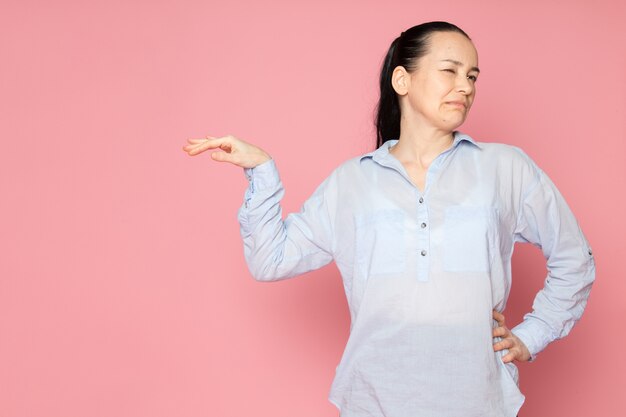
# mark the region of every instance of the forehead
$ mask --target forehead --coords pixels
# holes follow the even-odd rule
[[[459,61],[465,66],[473,67],[478,65],[478,55],[476,49],[471,41],[462,34],[454,32],[435,32],[430,36],[429,43],[429,52],[423,57],[433,61],[450,60]]]

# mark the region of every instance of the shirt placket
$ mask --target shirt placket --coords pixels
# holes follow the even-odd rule
[[[419,226],[417,233],[417,248],[418,252],[417,271],[417,280],[423,282],[428,281],[430,264],[430,224],[428,212],[428,206],[425,198],[416,187],[416,199],[417,203],[416,207],[417,219]]]
[[[414,185],[401,163],[387,153],[385,160],[378,161],[388,167],[392,168],[401,174],[414,188],[416,217],[418,226],[416,239],[417,245],[417,260],[416,264],[417,280],[421,282],[426,282],[429,280],[430,262],[431,257],[430,248],[430,243],[431,237],[430,230],[429,201],[429,191],[431,187],[435,182],[443,166],[456,147],[457,143],[456,141],[451,148],[443,152],[434,159],[427,171],[426,175],[424,191],[422,193],[418,187]]]
[[[430,251],[430,225],[429,206],[432,193],[430,191],[444,166],[449,162],[451,155],[456,149],[459,141],[455,141],[452,147],[438,155],[432,162],[428,169],[426,174],[424,191],[421,195],[417,187],[417,216],[419,224],[418,235],[418,243],[423,249],[420,250],[420,259],[417,264],[417,277],[418,281],[425,282],[429,280],[430,263],[431,256]]]

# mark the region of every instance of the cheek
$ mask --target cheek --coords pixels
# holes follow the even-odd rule
[[[468,98],[468,99],[470,106],[473,102],[475,98],[476,93],[475,86],[474,89],[472,93]]]
[[[428,84],[428,86],[434,94],[436,94],[440,96],[444,96],[450,93],[454,88],[454,83],[450,79],[443,77],[438,77]]]

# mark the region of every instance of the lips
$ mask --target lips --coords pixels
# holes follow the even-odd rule
[[[450,102],[446,102],[446,104],[452,105],[452,106],[465,109],[467,107],[465,103],[466,102],[458,101],[448,101]]]

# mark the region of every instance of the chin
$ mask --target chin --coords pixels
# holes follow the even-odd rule
[[[460,121],[455,122],[449,121],[445,121],[445,123],[440,126],[441,130],[452,132],[456,130],[463,125],[463,124],[465,120]]]

